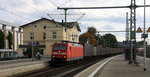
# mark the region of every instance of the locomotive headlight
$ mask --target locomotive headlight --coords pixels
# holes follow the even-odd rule
[[[53,58],[55,57],[54,55]]]
[[[66,58],[66,56],[63,57]]]

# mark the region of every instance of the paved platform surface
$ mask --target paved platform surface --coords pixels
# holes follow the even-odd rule
[[[43,59],[39,60],[35,59],[34,60],[30,59],[24,59],[12,60],[4,61],[0,61],[0,77],[11,77],[11,75],[13,75],[25,72],[39,69],[49,66],[49,62],[47,62],[51,60],[47,58],[48,59]]]
[[[47,62],[51,60],[49,59],[47,59],[47,58],[39,60],[35,59],[32,60],[31,58],[27,59],[20,59],[12,60],[0,61],[0,69],[4,69],[12,67],[16,67],[26,65],[37,64],[38,63]]]
[[[97,72],[95,76],[94,74],[94,77],[150,77],[150,59],[148,58],[146,59],[147,63],[147,68],[146,66],[147,70],[145,71],[144,72],[143,66],[144,66],[143,62],[144,64],[143,60],[144,61],[143,57],[137,56],[137,60],[140,62],[139,65],[133,64],[129,64],[127,63],[129,62],[124,60],[124,55],[120,55],[113,58],[113,59],[106,64],[102,70]]]

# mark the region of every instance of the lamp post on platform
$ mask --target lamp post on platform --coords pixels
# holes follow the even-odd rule
[[[146,71],[146,43],[145,38],[146,40],[145,35],[145,16],[146,18],[145,14],[146,10],[145,9],[146,0],[144,0],[144,71]]]
[[[34,59],[34,54],[33,41],[34,36],[33,27],[35,25],[31,24],[32,28],[31,35],[32,40],[31,38],[32,42],[32,60],[34,60],[33,57]]]

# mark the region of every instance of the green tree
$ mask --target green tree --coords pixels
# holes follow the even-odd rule
[[[142,47],[144,43],[144,41],[139,41],[135,44],[139,47]]]
[[[97,44],[100,45],[101,35],[99,34],[96,35]]]
[[[2,30],[0,30],[0,49],[3,49],[4,47],[4,32],[3,34]]]
[[[22,53],[25,55],[28,55],[29,58],[33,57],[32,56],[32,46],[28,46],[26,51]],[[40,53],[40,50],[39,45],[34,45],[33,48],[33,56],[35,56],[39,51]]]
[[[9,30],[8,35],[8,43],[9,49],[12,49],[13,40],[12,39],[12,34]]]
[[[104,47],[110,47],[114,48],[118,47],[118,45],[117,40],[115,36],[111,34],[104,34],[106,35],[101,36],[98,41],[99,41],[98,44]]]

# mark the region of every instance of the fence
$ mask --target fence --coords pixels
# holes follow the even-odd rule
[[[11,49],[0,49],[0,60],[8,59],[17,58],[17,52],[16,52]]]

